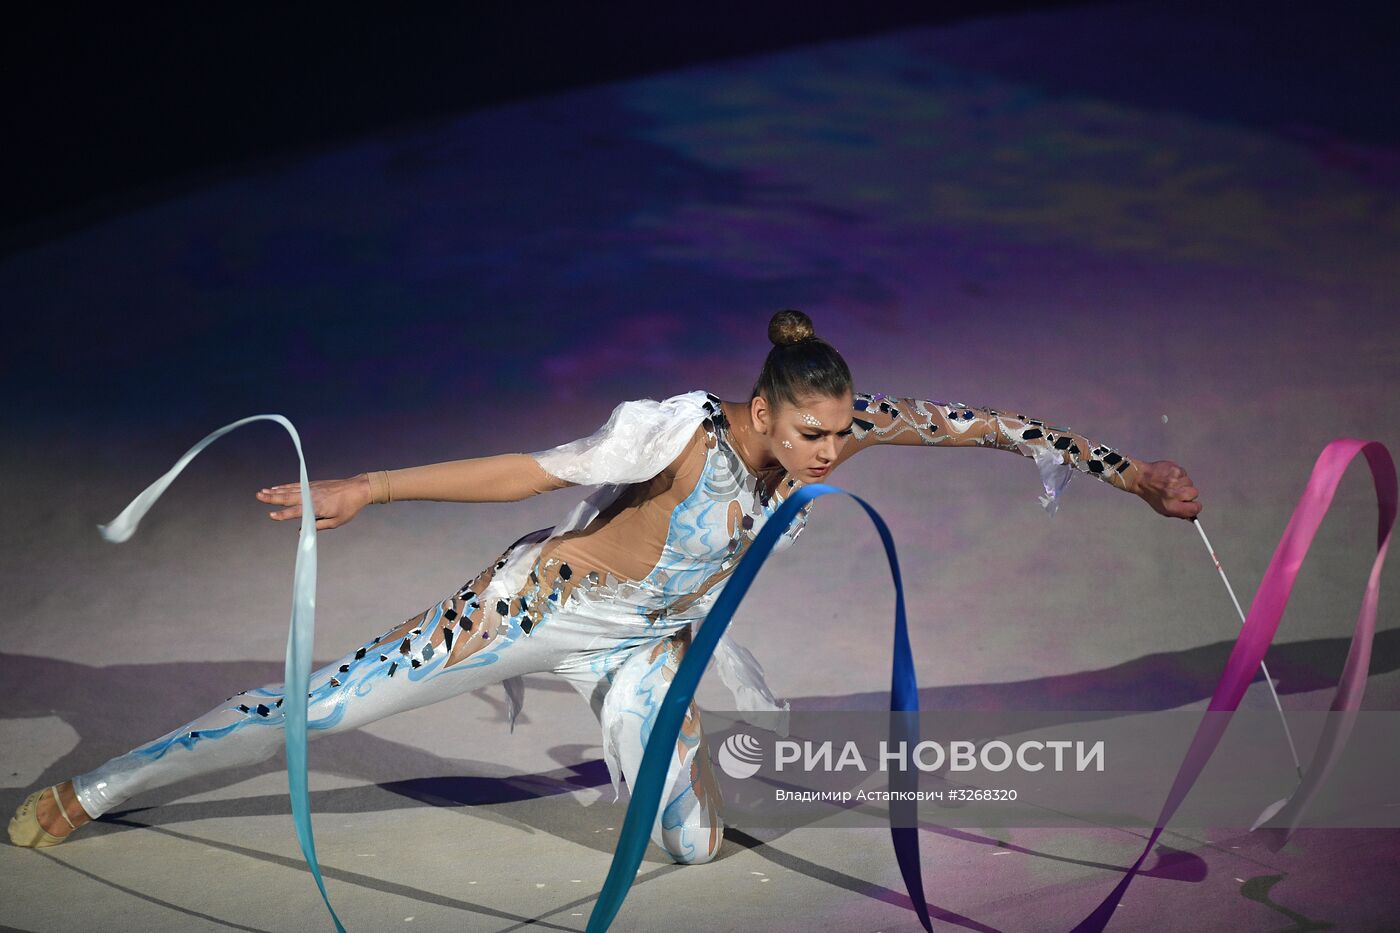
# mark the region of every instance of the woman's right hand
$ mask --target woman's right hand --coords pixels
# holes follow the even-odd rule
[[[371,500],[371,490],[368,475],[361,474],[348,479],[322,480],[309,482],[317,530],[335,528],[350,522]],[[255,494],[257,499],[263,503],[287,507],[269,514],[269,518],[278,521],[300,518],[302,514],[300,483],[291,483],[264,488]]]

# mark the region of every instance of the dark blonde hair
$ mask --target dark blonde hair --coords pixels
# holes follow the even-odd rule
[[[850,370],[839,352],[829,343],[816,335],[811,319],[801,311],[787,309],[776,312],[769,322],[768,337],[773,344],[751,394],[751,399],[761,394],[775,408],[782,404],[795,406],[800,398],[812,395],[838,397],[853,391]]]

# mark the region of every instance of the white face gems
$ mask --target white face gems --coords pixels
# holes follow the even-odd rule
[[[791,449],[793,446],[790,441],[786,440],[782,440],[782,445],[787,448]]]
[[[802,421],[809,426],[818,427],[822,427],[821,421],[806,411],[799,412]]]

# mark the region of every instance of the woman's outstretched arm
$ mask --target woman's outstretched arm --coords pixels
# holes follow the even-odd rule
[[[701,389],[659,401],[644,399],[618,403],[605,423],[586,437],[534,453],[512,453],[360,474],[349,479],[317,481],[310,484],[318,529],[338,527],[350,521],[365,505],[412,499],[459,502],[498,502],[519,501],[541,493],[572,486],[639,482],[657,475],[682,454],[700,422],[720,401]],[[301,517],[299,483],[290,483],[261,489],[255,496],[263,503],[285,507],[268,515],[273,520],[283,521]]]
[[[350,521],[368,504],[408,500],[423,500],[461,502],[496,502],[519,501],[541,493],[574,485],[547,473],[533,456],[521,452],[478,458],[471,458],[400,469],[362,473],[348,479],[314,481],[310,484],[318,529],[338,527]],[[268,515],[274,520],[283,521],[301,517],[300,484],[291,483],[261,489],[255,496],[261,502],[285,507]]]
[[[1020,414],[1009,414],[990,408],[874,393],[854,393],[852,434],[838,458],[838,464],[868,446],[885,444],[991,448],[1012,451],[1042,463],[1061,464],[1143,498],[1162,515],[1190,519],[1200,512],[1197,492],[1183,468],[1170,461],[1142,462],[1074,431]]]

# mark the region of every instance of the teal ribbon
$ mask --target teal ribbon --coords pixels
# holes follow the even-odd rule
[[[636,875],[654,824],[679,731],[705,668],[734,613],[778,539],[806,502],[826,494],[844,493],[857,501],[875,524],[888,559],[896,593],[891,690],[891,741],[912,741],[918,734],[918,704],[917,683],[908,635],[901,578],[893,538],[881,517],[865,500],[838,487],[824,484],[805,485],[786,498],[760,530],[697,632],[665,694],[650,733],[610,869],[587,925],[587,933],[604,933],[616,917]],[[914,909],[925,931],[932,929],[923,893],[913,795],[907,799],[890,801],[891,835],[899,867]],[[892,791],[917,790],[917,769],[892,772]]]
[[[307,761],[308,688],[313,650],[316,576],[316,527],[305,459],[297,430],[285,417],[273,414],[246,417],[212,432],[186,452],[171,469],[143,491],[109,524],[97,526],[104,539],[118,544],[131,538],[144,515],[196,455],[218,438],[252,421],[271,420],[285,428],[292,440],[299,462],[302,517],[293,581],[293,600],[284,671],[284,726],[289,792],[297,836],[305,859],[338,933],[346,933],[329,901],[316,854],[309,807]]]

